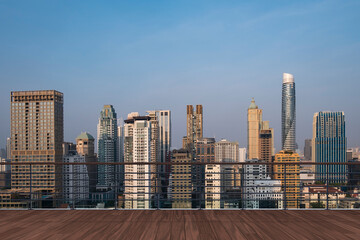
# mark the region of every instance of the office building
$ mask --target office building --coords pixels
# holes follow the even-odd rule
[[[42,91],[11,91],[11,161],[15,163],[42,162],[57,163],[61,163],[63,158],[62,154],[63,132],[63,93],[53,90],[46,90]],[[32,190],[42,190],[48,193],[61,193],[62,179],[61,172],[62,166],[57,166],[50,164],[43,165],[35,165],[30,169],[30,165],[17,166],[13,165],[11,169],[11,187],[14,189],[29,189],[31,184]]]
[[[189,150],[191,154],[195,156],[196,155],[195,151],[196,151],[195,147],[197,139],[202,139],[203,137],[203,109],[202,105],[196,105],[196,109],[195,113],[192,105],[187,105],[187,135],[183,140],[183,148]]]
[[[239,162],[239,146],[238,142],[231,142],[225,139],[215,143],[215,162],[234,163]],[[241,184],[241,180],[240,175],[241,169],[240,165],[221,165],[221,191],[224,195],[221,197],[225,197],[225,192],[230,191],[234,189],[239,189]]]
[[[221,170],[220,165],[214,164],[207,164],[205,168],[205,208],[208,209],[220,209],[221,205],[220,203],[221,199]]]
[[[269,127],[269,121],[263,121],[262,116],[262,109],[259,109],[255,102],[253,98],[248,109],[248,119],[247,124],[248,130],[247,128],[248,136],[248,149],[247,153],[248,155],[248,159],[258,159],[265,162],[271,162],[271,159],[274,154],[273,151],[274,144],[273,133],[273,129]]]
[[[253,98],[250,105],[248,109],[248,119],[247,124],[248,130],[247,128],[248,138],[248,158],[251,159],[259,159],[260,156],[259,151],[259,135],[260,131],[262,128],[262,109],[259,109],[255,102],[254,98]]]
[[[192,208],[192,188],[191,169],[191,165],[187,165],[187,163],[191,163],[191,154],[185,149],[181,149],[177,150],[172,150],[172,157],[171,162],[180,165],[175,165],[175,164],[171,166],[171,187],[170,192],[171,194],[172,208],[176,209],[181,208]],[[183,163],[181,165],[178,163]]]
[[[124,151],[124,161],[130,163],[151,163],[151,118],[148,116],[139,116],[138,113],[133,113],[128,115],[128,119],[123,122],[125,122],[124,129],[125,146]],[[154,193],[151,188],[152,174],[151,174],[149,165],[140,164],[138,165],[125,165],[124,191],[125,201],[125,208],[130,209],[145,209],[150,208],[151,200]]]
[[[94,151],[95,150],[94,141],[95,141],[94,137],[90,134],[86,132],[82,132],[76,139],[76,150],[77,154],[84,157],[85,159],[85,163],[96,163],[97,161],[97,157]],[[96,191],[97,177],[97,165],[91,164],[87,165],[86,165],[89,181],[89,188],[91,192],[92,192]]]
[[[104,106],[100,114],[99,122],[97,127],[98,143],[98,163],[114,163],[118,161],[117,154],[117,147],[118,149],[117,140],[117,116],[115,110],[112,105],[104,105]],[[96,187],[98,191],[107,191],[114,188],[115,184],[117,184],[117,180],[115,180],[115,169],[114,165],[98,165],[98,174],[97,187]]]
[[[156,119],[158,127],[158,134],[159,154],[159,162],[164,163],[168,157],[171,150],[171,111],[169,110],[155,110],[153,111],[148,111],[148,116],[153,116],[152,119]],[[164,166],[161,166],[160,169],[163,174],[165,170]]]
[[[284,207],[289,208],[298,208],[300,203],[300,168],[298,164],[300,160],[299,154],[292,151],[287,151],[283,150],[275,155],[275,159],[274,161],[275,165],[273,166],[274,172],[274,180],[281,180],[282,191],[284,192]],[[284,162],[286,164],[280,164]]]
[[[297,147],[296,142],[296,104],[295,87],[294,76],[288,73],[283,73],[282,96],[282,150],[295,151]]]
[[[312,161],[312,139],[305,139],[304,152],[304,160],[307,161]]]
[[[215,138],[203,138],[197,140],[195,148],[196,148],[196,158],[193,159],[193,162],[204,163],[215,163]],[[194,193],[194,199],[204,199],[205,189],[204,187],[205,183],[205,171],[206,165],[193,165],[192,168],[192,181]],[[193,207],[201,207],[197,205],[200,202],[198,201],[193,201]]]
[[[88,170],[86,165],[71,165],[65,163],[86,163],[85,156],[83,155],[79,155],[76,151],[68,152],[68,154],[63,156],[63,160],[65,164],[63,166],[63,195],[65,203],[71,204],[75,208],[77,204],[81,204],[82,206],[86,206],[89,199],[89,191],[90,187],[89,180],[89,175]]]
[[[343,112],[319,112],[314,114],[313,123],[312,153],[312,161],[319,163],[346,163],[346,157],[347,141],[345,133],[345,116]],[[325,183],[342,183],[346,182],[347,169],[347,165],[316,165],[316,180]]]

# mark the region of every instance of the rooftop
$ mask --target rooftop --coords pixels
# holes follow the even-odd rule
[[[23,210],[2,210],[0,220],[0,236],[4,239],[207,239],[294,239],[358,239],[360,232],[360,211],[339,210],[335,211],[318,210],[308,211],[285,211],[281,210],[271,211],[252,210],[248,211],[234,210],[229,211],[223,210],[128,210],[121,211],[109,210],[33,210],[29,211]]]

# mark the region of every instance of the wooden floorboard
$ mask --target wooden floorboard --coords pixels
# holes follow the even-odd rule
[[[109,210],[0,210],[0,239],[135,239],[157,240],[161,239],[170,240],[187,239],[204,239],[208,240],[215,239],[225,240],[230,239],[359,239],[360,233],[360,211],[328,211],[324,210],[314,211],[303,210],[299,211],[283,210],[266,211],[216,210],[212,211],[202,210]]]

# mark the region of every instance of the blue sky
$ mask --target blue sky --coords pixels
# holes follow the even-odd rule
[[[240,146],[246,146],[246,113],[252,96],[263,110],[263,117],[275,129],[276,149],[280,149],[281,99],[282,72],[289,72],[295,76],[297,96],[297,142],[301,148],[305,138],[312,137],[312,119],[314,112],[325,110],[345,111],[348,142],[348,147],[360,145],[360,131],[358,125],[360,117],[359,105],[360,73],[360,1],[210,1],[23,1],[0,0],[0,107],[1,111],[0,126],[0,147],[5,146],[5,141],[10,133],[9,95],[11,90],[57,89],[65,94],[65,141],[73,141],[81,131],[87,131],[96,136],[96,126],[102,105],[113,104],[119,117],[126,117],[129,112],[137,111],[141,113],[154,109],[172,109],[173,147],[181,147],[181,137],[186,134],[186,104],[204,104],[204,136],[240,141]]]

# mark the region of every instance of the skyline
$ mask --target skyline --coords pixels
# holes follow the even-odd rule
[[[293,73],[296,82],[297,112],[297,142],[302,151],[305,138],[312,138],[312,114],[321,111],[344,111],[346,116],[348,147],[360,146],[360,131],[356,123],[360,116],[355,99],[358,94],[360,72],[357,68],[360,62],[360,34],[355,30],[360,18],[357,13],[360,8],[360,3],[355,1],[342,2],[338,1],[308,1],[301,3],[218,3],[210,1],[185,4],[160,2],[161,4],[142,3],[134,4],[98,4],[91,2],[86,7],[76,2],[69,6],[58,3],[47,3],[40,1],[34,3],[2,1],[0,7],[0,27],[3,33],[0,39],[0,69],[1,73],[0,106],[2,114],[0,121],[0,147],[5,148],[6,138],[10,136],[10,91],[54,89],[64,93],[64,117],[65,141],[74,142],[77,135],[86,130],[96,137],[96,127],[103,104],[112,104],[119,116],[125,119],[127,114],[134,111],[144,115],[147,110],[166,109],[172,110],[172,148],[181,148],[181,138],[186,135],[186,104],[202,104],[204,109],[204,137],[226,138],[230,141],[239,141],[239,146],[246,147],[246,112],[252,97],[263,111],[264,119],[269,120],[274,130],[276,150],[280,151],[281,127],[281,94],[282,72]]]

